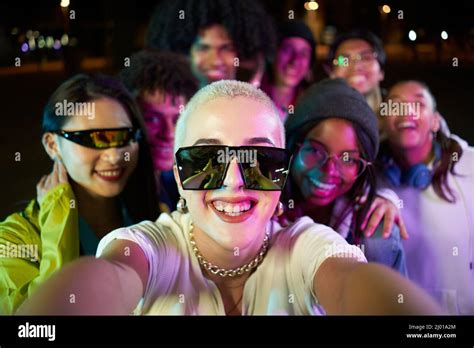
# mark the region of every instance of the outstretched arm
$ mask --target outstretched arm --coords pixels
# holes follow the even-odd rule
[[[148,263],[144,253],[136,243],[125,240],[115,240],[105,249],[101,258],[83,257],[67,265],[53,276],[36,291],[19,309],[16,314],[21,315],[127,315],[131,313],[138,303],[143,294],[146,287],[148,276]]]
[[[396,272],[382,265],[371,263],[367,264],[358,262],[354,259],[333,257],[325,260],[321,265],[316,273],[313,283],[314,292],[328,314],[343,315],[437,315],[444,314],[441,309],[426,293],[413,283],[404,278]]]

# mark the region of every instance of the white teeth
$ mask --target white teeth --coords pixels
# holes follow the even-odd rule
[[[405,122],[400,122],[397,126],[398,129],[405,128],[416,128],[416,124],[413,122],[407,121],[403,121]]]
[[[224,212],[228,215],[232,216],[236,216],[247,211],[251,208],[251,204],[250,201],[247,201],[236,204],[232,204],[227,202],[219,201],[215,201],[211,204],[213,204],[217,211]]]
[[[218,211],[224,211],[224,205],[220,202],[215,202],[213,203],[215,207]]]
[[[354,75],[349,78],[349,81],[353,83],[359,83],[364,81],[365,80],[365,76],[363,75]]]
[[[114,177],[120,175],[121,171],[119,170],[115,170],[113,171],[99,171],[98,173],[102,176],[110,177]]]
[[[224,72],[219,70],[210,70],[209,72],[208,70],[208,75],[213,76],[223,76],[224,74]]]
[[[323,183],[317,180],[313,179],[311,179],[311,182],[316,186],[319,188],[326,190],[331,190],[335,188],[337,186],[334,184],[329,184]]]

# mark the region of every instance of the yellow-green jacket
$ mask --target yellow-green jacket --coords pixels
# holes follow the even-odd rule
[[[8,216],[5,221],[0,222],[0,314],[11,314],[15,312],[23,301],[40,285],[55,272],[69,262],[80,256],[78,213],[74,194],[69,184],[64,183],[57,186],[48,192],[40,204],[35,200],[31,201],[24,211]]]

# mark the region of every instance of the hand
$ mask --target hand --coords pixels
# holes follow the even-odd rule
[[[409,238],[402,216],[401,216],[399,208],[390,201],[380,197],[376,197],[373,202],[360,228],[364,231],[364,235],[368,238],[372,236],[382,219],[384,220],[382,234],[383,238],[387,238],[390,236],[394,223],[396,223],[400,230],[400,236],[405,240]]]
[[[48,175],[44,175],[40,180],[36,187],[37,193],[37,200],[40,205],[47,192],[48,192],[59,184],[68,182],[68,177],[67,172],[63,164],[59,159],[55,159],[52,172]]]

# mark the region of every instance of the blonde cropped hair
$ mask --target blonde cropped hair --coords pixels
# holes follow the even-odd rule
[[[280,138],[282,146],[285,146],[285,136],[284,127],[277,110],[272,100],[261,90],[249,83],[233,80],[220,80],[204,87],[197,92],[190,100],[182,112],[176,124],[175,133],[174,152],[176,152],[184,141],[187,120],[190,114],[197,108],[208,102],[218,98],[224,98],[247,97],[258,101],[270,109],[269,115],[275,117],[280,128]]]

